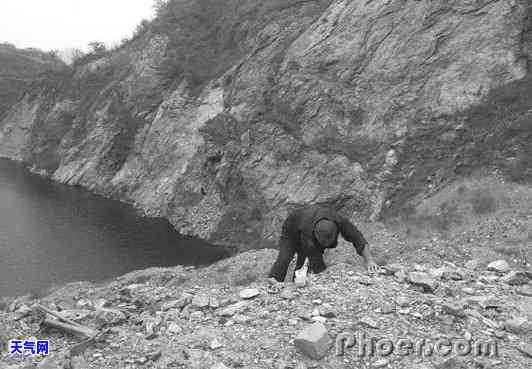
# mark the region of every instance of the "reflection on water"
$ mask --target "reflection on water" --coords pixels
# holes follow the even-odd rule
[[[38,291],[51,285],[80,280],[101,281],[133,270],[154,266],[189,265],[206,265],[229,255],[229,251],[210,245],[203,241],[184,237],[175,232],[166,220],[140,217],[131,206],[95,195],[81,189],[55,183],[31,173],[20,164],[0,158],[0,296],[24,294],[33,291]]]

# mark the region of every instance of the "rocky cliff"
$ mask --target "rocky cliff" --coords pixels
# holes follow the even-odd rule
[[[498,169],[505,175],[520,173],[514,180],[532,179],[530,156],[532,82],[529,76],[532,41],[532,10],[526,0],[433,1],[429,0],[307,0],[226,0],[171,0],[147,29],[119,49],[55,75],[31,90],[0,122],[0,155],[24,161],[56,180],[131,202],[150,215],[167,217],[180,233],[193,234],[212,241],[258,247],[257,240],[274,241],[286,212],[298,205],[317,202],[328,203],[353,218],[372,218],[417,204],[424,195],[432,193],[457,177],[471,175],[474,171]]]

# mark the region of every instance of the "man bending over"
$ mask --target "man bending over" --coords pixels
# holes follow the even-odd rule
[[[314,205],[298,209],[289,214],[283,224],[279,245],[279,253],[277,259],[271,269],[269,276],[274,278],[278,281],[283,282],[289,265],[295,253],[297,253],[296,269],[301,268],[308,256],[310,263],[310,271],[318,273],[326,269],[323,257],[324,249],[337,247],[339,233],[345,240],[353,244],[358,254],[363,257],[368,271],[372,273],[376,272],[378,268],[370,252],[367,242],[360,231],[348,220],[330,208]]]

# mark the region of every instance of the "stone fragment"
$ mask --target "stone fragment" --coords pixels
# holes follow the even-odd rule
[[[514,286],[520,286],[525,285],[529,283],[529,279],[527,275],[523,272],[515,271],[511,271],[511,272],[501,278],[501,281],[507,284]]]
[[[408,275],[405,270],[400,270],[396,272],[395,271],[394,276],[398,282],[403,282],[407,280],[408,276]]]
[[[248,315],[242,314],[236,314],[233,318],[233,319],[236,323],[243,324],[247,324],[251,322],[253,320]]]
[[[532,358],[532,344],[522,343],[516,348],[521,352],[521,353],[528,357]]]
[[[247,301],[241,301],[234,304],[228,306],[220,310],[219,309],[218,315],[226,317],[230,317],[236,314],[237,313],[242,312],[249,306],[249,302]]]
[[[293,288],[284,288],[283,289],[280,294],[280,297],[287,300],[291,300],[295,297]]]
[[[210,343],[209,347],[210,347],[211,350],[215,350],[219,348],[223,347],[223,345],[221,341],[217,338],[214,338]]]
[[[442,305],[442,311],[447,314],[455,316],[460,318],[464,318],[466,315],[464,310],[465,308],[464,304],[463,304],[459,302],[447,302],[443,304]]]
[[[260,293],[260,291],[258,289],[254,288],[249,288],[247,289],[241,290],[239,294],[240,298],[245,299],[251,299],[259,295]]]
[[[396,304],[401,307],[408,307],[410,304],[410,300],[408,297],[404,296],[398,296],[396,299]]]
[[[406,268],[403,265],[395,263],[391,263],[393,264],[388,264],[384,266],[383,267],[384,270],[386,270],[392,274],[394,274],[399,271],[403,270],[403,272]]]
[[[160,349],[156,349],[151,351],[146,354],[146,358],[152,361],[156,361],[162,356],[162,352]]]
[[[77,309],[88,310],[92,310],[94,309],[94,305],[93,304],[90,300],[86,299],[81,299],[77,301],[75,305]]]
[[[15,320],[19,320],[28,316],[32,313],[32,309],[28,306],[29,305],[23,304],[15,311]]]
[[[179,309],[182,309],[187,305],[191,303],[194,296],[191,294],[187,293],[183,293],[177,301],[175,307]]]
[[[209,307],[213,309],[218,309],[216,308],[220,307],[220,302],[215,296],[211,296],[209,302]]]
[[[71,357],[70,364],[71,369],[89,369],[89,366],[87,362],[83,356],[81,355]]]
[[[468,369],[467,365],[462,361],[454,357],[446,360],[438,364],[434,365],[435,369]]]
[[[394,307],[392,304],[385,302],[383,302],[380,307],[380,312],[383,314],[389,314],[394,312]]]
[[[175,309],[180,308],[182,307],[178,307],[179,301],[180,300],[173,300],[165,303],[161,306],[161,310],[163,311],[167,311],[171,309]]]
[[[429,269],[429,273],[433,278],[438,279],[443,279],[447,272],[447,275],[449,272],[447,267],[443,266],[439,268],[433,268]]]
[[[359,322],[369,327],[374,329],[378,329],[379,327],[377,322],[371,318],[366,316],[366,317],[361,318]]]
[[[176,323],[172,323],[168,326],[167,331],[168,333],[176,335],[180,334],[183,331],[181,327]]]
[[[62,369],[59,365],[55,358],[51,356],[48,356],[37,365],[37,369]]]
[[[478,260],[474,259],[467,261],[464,266],[466,269],[474,271],[475,270],[479,268],[480,264],[480,263]]]
[[[196,307],[201,309],[209,307],[210,299],[210,297],[208,295],[204,294],[197,294],[199,295],[195,295],[192,299],[192,306]]]
[[[387,359],[381,358],[373,363],[373,367],[376,368],[381,368],[385,367],[389,364],[389,360]]]
[[[101,307],[96,309],[96,319],[104,324],[117,324],[123,322],[126,318],[125,313],[119,310],[115,309]]]
[[[331,345],[331,341],[326,328],[323,324],[318,322],[311,325],[300,332],[295,338],[294,343],[298,350],[305,355],[315,360],[319,360],[325,356],[329,350]]]
[[[516,290],[516,293],[523,296],[532,297],[532,286],[525,286]]]
[[[83,320],[90,316],[92,312],[91,310],[73,309],[66,309],[68,310],[63,310],[59,312],[60,313],[58,314],[64,318],[72,320],[78,322]]]
[[[510,269],[510,265],[504,260],[498,260],[492,262],[488,264],[487,268],[488,270],[497,272],[501,273],[505,273],[509,271]]]
[[[209,368],[212,369],[231,369],[222,363],[217,363],[213,365]]]
[[[511,333],[518,334],[524,334],[530,332],[531,328],[531,325],[527,318],[523,317],[517,317],[507,320],[504,324],[505,330]]]
[[[330,305],[326,304],[328,305],[324,305],[319,308],[320,314],[322,316],[328,318],[334,318],[336,315],[335,311],[333,309]]]
[[[144,320],[145,336],[146,339],[154,339],[157,335],[162,322],[161,318],[159,317],[149,317]]]
[[[436,289],[438,285],[437,281],[431,277],[428,273],[422,272],[412,272],[408,274],[408,280],[411,284],[423,287],[424,292],[428,292],[433,293]]]
[[[191,313],[189,319],[193,322],[198,322],[203,320],[205,316],[205,314],[201,311],[195,311]]]
[[[484,283],[485,284],[491,284],[495,283],[499,281],[500,277],[495,275],[488,275],[486,276],[482,276],[479,278],[480,282]]]
[[[311,319],[316,322],[317,322],[325,324],[327,320],[328,319],[322,316],[313,316]]]

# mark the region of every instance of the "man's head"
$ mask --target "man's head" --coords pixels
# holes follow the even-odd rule
[[[316,239],[321,246],[325,248],[329,247],[335,244],[337,240],[338,231],[337,228],[336,223],[327,219],[323,219],[318,221],[315,225],[314,230],[314,235]]]

